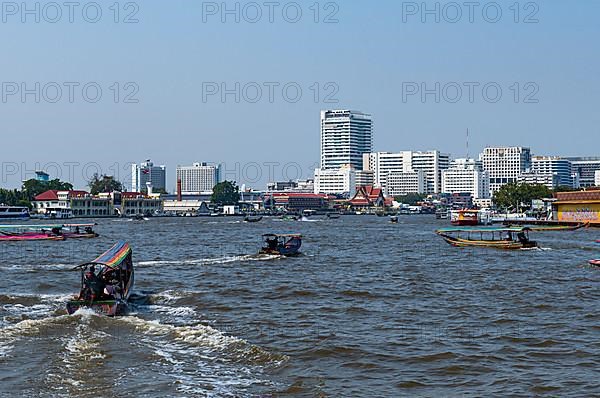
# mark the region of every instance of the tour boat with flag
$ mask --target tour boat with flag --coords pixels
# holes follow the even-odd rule
[[[298,255],[302,244],[302,235],[298,234],[263,234],[264,246],[260,251],[260,254],[271,254],[287,256],[293,256]]]
[[[127,242],[120,241],[103,254],[91,262],[82,264],[74,268],[81,270],[81,287],[79,295],[67,303],[67,313],[72,314],[81,308],[90,308],[96,312],[110,316],[120,315],[125,312],[134,282],[134,271],[132,259],[132,250]]]
[[[467,228],[456,227],[452,228],[437,229],[436,233],[442,237],[449,244],[456,247],[483,247],[510,250],[533,248],[538,246],[537,242],[530,240],[529,235],[530,229],[522,227],[492,228],[488,227],[484,228]]]

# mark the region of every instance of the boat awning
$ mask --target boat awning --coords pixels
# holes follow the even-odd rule
[[[264,234],[263,237],[302,237],[302,235],[300,234]]]
[[[527,227],[502,227],[496,228],[492,227],[486,228],[475,228],[453,227],[448,228],[438,229],[435,233],[441,233],[464,232],[477,232],[475,233],[483,232],[481,233],[490,232],[519,232],[531,230]]]
[[[117,266],[123,262],[127,256],[131,254],[132,251],[129,244],[123,241],[117,243],[110,249],[93,261],[91,262],[97,264],[101,264],[113,268]]]

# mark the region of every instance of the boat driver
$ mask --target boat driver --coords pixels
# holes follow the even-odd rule
[[[95,266],[91,265],[89,269],[84,276],[84,281],[83,298],[93,301],[100,298],[104,290],[105,284],[95,273]]]
[[[273,237],[268,239],[267,240],[267,244],[269,249],[272,250],[276,250],[278,246],[278,239],[277,237]]]

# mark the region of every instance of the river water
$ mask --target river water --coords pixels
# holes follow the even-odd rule
[[[599,269],[587,265],[587,260],[600,256],[600,230],[532,233],[543,249],[504,252],[487,249],[457,249],[449,246],[432,232],[445,224],[429,216],[404,216],[394,225],[386,217],[348,216],[340,219],[293,222],[270,219],[249,225],[236,218],[166,218],[143,221],[99,220],[97,240],[0,243],[0,396],[53,397],[363,397],[600,396]],[[129,315],[110,319],[84,310],[68,317],[64,303],[78,291],[79,273],[71,267],[93,259],[121,239],[131,242],[137,279]],[[303,233],[303,255],[295,258],[259,257],[260,235],[268,232]]]

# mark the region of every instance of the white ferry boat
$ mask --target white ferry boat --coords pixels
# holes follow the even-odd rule
[[[12,220],[29,219],[30,217],[29,209],[26,207],[0,205],[0,220]]]

